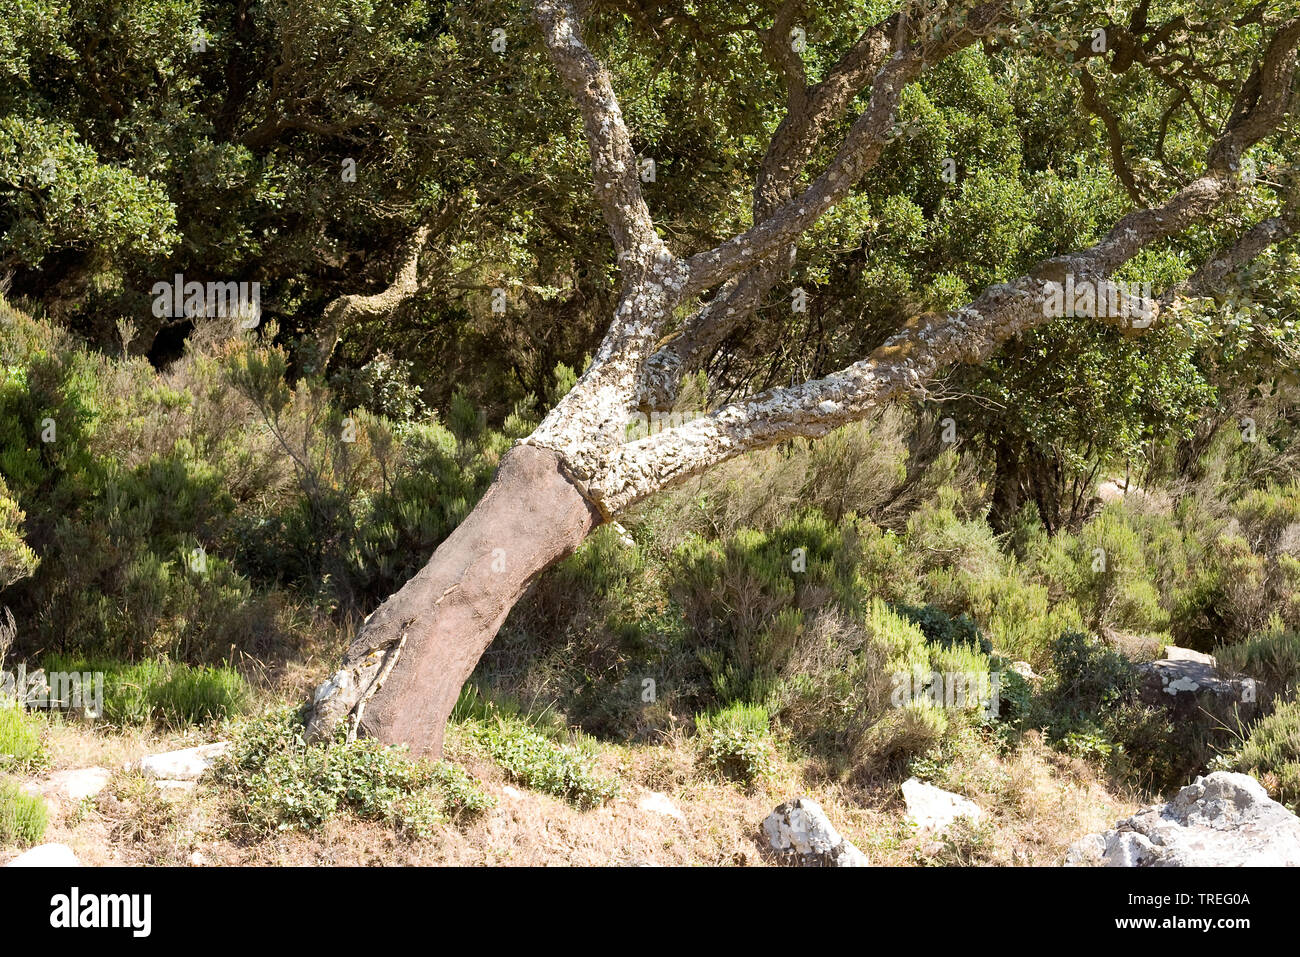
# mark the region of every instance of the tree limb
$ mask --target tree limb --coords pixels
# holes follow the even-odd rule
[[[364,320],[388,317],[408,299],[420,291],[419,272],[420,257],[436,227],[431,222],[420,225],[405,247],[402,260],[393,282],[381,292],[369,295],[348,294],[339,297],[329,303],[323,313],[321,329],[317,336],[317,353],[314,365],[318,371],[324,371],[338,343],[348,328]],[[441,218],[444,229],[447,216],[445,212]]]
[[[644,262],[664,246],[656,232],[642,193],[636,157],[608,71],[593,56],[581,38],[577,16],[569,0],[537,0],[535,12],[545,42],[565,87],[576,101],[582,118],[592,164],[594,192],[611,234],[621,264]]]

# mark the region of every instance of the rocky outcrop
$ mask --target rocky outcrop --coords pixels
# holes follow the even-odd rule
[[[781,863],[796,866],[868,866],[869,862],[865,855],[850,842],[842,837],[831,823],[818,803],[806,797],[801,797],[779,806],[763,821],[762,829],[769,848]]]
[[[1129,867],[1166,866],[1300,866],[1300,818],[1269,798],[1262,785],[1246,774],[1217,772],[1197,779],[1167,804],[1147,807],[1103,833],[1090,835],[1070,846],[1066,866],[1089,865]]]
[[[1238,715],[1243,721],[1252,719],[1256,713],[1259,689],[1255,680],[1242,676],[1226,676],[1220,673],[1214,656],[1175,646],[1167,646],[1165,659],[1139,665],[1139,696],[1144,703],[1167,706],[1175,719],[1201,718],[1206,714],[1221,719]]]

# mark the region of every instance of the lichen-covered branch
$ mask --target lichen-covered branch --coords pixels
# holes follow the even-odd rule
[[[392,283],[382,291],[371,295],[346,294],[330,302],[323,313],[320,331],[317,335],[318,353],[315,368],[324,371],[339,341],[348,328],[362,321],[390,316],[396,309],[420,291],[419,264],[421,255],[435,229],[434,225],[426,223],[420,225],[406,246],[396,275]]]
[[[537,0],[535,12],[546,45],[563,83],[578,105],[591,157],[594,192],[611,234],[620,263],[625,268],[632,262],[642,261],[648,248],[652,255],[660,243],[641,190],[637,160],[609,74],[583,42],[576,13],[568,0]]]

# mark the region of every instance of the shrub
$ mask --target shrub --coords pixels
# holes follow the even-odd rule
[[[27,846],[39,843],[44,835],[47,825],[47,810],[44,800],[38,795],[26,795],[14,781],[3,779],[0,783],[0,844],[16,844]]]
[[[1096,715],[1115,705],[1131,691],[1135,683],[1134,671],[1130,663],[1120,652],[1093,636],[1078,632],[1070,632],[1061,636],[1052,648],[1052,683],[1048,695],[1058,710],[1067,714]]]
[[[0,590],[33,573],[38,562],[34,553],[22,538],[21,529],[25,515],[12,498],[2,475],[0,475]],[[0,655],[0,665],[4,657]]]
[[[1236,770],[1247,772],[1258,778],[1274,798],[1300,814],[1300,699],[1294,699],[1280,703],[1273,712],[1256,723],[1233,761]]]
[[[1239,643],[1222,645],[1214,649],[1220,669],[1228,672],[1245,674],[1262,683],[1267,696],[1289,697],[1300,687],[1300,631],[1284,629],[1279,625],[1254,635]]]
[[[1033,560],[1036,571],[1060,594],[1073,600],[1083,614],[1090,629],[1102,634],[1123,630],[1145,633],[1162,631],[1169,626],[1169,616],[1161,604],[1159,593],[1147,567],[1146,556],[1138,530],[1122,506],[1117,504],[1104,509],[1076,535],[1063,533],[1039,546]]]
[[[909,758],[933,748],[950,731],[950,716],[957,725],[974,715],[938,707],[920,687],[900,699],[900,680],[909,686],[918,678],[928,683],[934,673],[977,681],[988,672],[989,660],[978,650],[962,643],[944,647],[927,642],[920,628],[878,598],[869,603],[860,622],[829,614],[820,615],[798,645],[777,696],[780,718],[800,741],[831,762],[833,769],[861,777],[902,768]]]
[[[582,809],[600,806],[615,797],[619,790],[617,780],[603,775],[596,770],[593,756],[571,745],[560,744],[536,730],[520,718],[496,712],[485,720],[466,722],[465,727],[472,739],[483,747],[512,780],[525,786],[563,799]]]
[[[696,716],[696,727],[702,763],[715,773],[750,786],[767,776],[772,769],[771,746],[769,734],[769,715],[766,708],[759,705],[736,703],[714,712]]]
[[[965,614],[953,617],[934,605],[916,606],[898,603],[894,609],[919,627],[928,641],[941,647],[948,648],[958,645],[969,646],[986,654],[992,654],[992,643],[983,636],[977,623]]]
[[[19,706],[0,695],[0,768],[25,770],[41,765],[46,757],[39,732],[32,718]]]
[[[372,739],[346,740],[345,730],[333,741],[318,745],[305,744],[301,719],[295,709],[283,708],[246,722],[235,736],[231,749],[214,767],[217,778],[233,787],[244,819],[259,832],[314,829],[344,810],[362,819],[385,821],[417,837],[425,837],[445,818],[479,813],[494,803],[463,770],[447,764],[411,760],[398,749],[386,747]]]

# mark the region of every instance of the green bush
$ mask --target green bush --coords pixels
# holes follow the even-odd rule
[[[819,615],[797,646],[777,697],[780,720],[801,743],[830,763],[830,769],[862,777],[903,768],[911,757],[934,748],[956,724],[979,719],[976,701],[965,701],[966,708],[946,708],[947,688],[940,704],[931,700],[933,675],[966,681],[968,689],[976,689],[989,673],[989,660],[976,648],[959,643],[946,647],[928,642],[919,627],[878,598],[868,604],[860,621],[827,614]]]
[[[245,722],[236,734],[230,750],[213,769],[218,779],[233,787],[244,820],[259,832],[314,829],[343,811],[364,819],[384,821],[417,837],[426,837],[443,820],[482,812],[494,803],[462,769],[446,764],[411,760],[400,751],[363,738],[348,742],[342,729],[337,740],[319,745],[306,745],[299,713],[287,707]]]
[[[25,770],[40,766],[46,760],[39,731],[33,719],[20,707],[0,695],[0,769]]]
[[[496,712],[483,721],[469,721],[463,725],[472,739],[483,747],[512,780],[525,786],[563,799],[584,810],[602,805],[617,796],[619,787],[616,779],[602,775],[596,770],[593,756],[571,745],[560,744],[536,730],[518,717]]]
[[[992,643],[983,636],[977,623],[965,614],[954,616],[933,605],[920,605],[899,604],[894,606],[897,611],[920,628],[928,641],[946,649],[958,645],[969,646],[987,655],[992,653]]]
[[[1063,533],[1042,542],[1033,558],[1034,569],[1054,589],[1071,599],[1083,613],[1090,629],[1102,634],[1124,631],[1143,633],[1161,632],[1170,625],[1169,615],[1161,603],[1160,594],[1151,576],[1139,529],[1120,503],[1105,508],[1077,534]]]
[[[768,776],[772,767],[771,744],[769,730],[769,715],[765,707],[734,702],[724,709],[696,716],[696,732],[699,742],[701,760],[704,765],[721,776],[750,785]]]
[[[0,590],[16,581],[32,574],[38,563],[35,554],[22,538],[22,525],[25,515],[12,498],[2,475],[0,475]],[[4,656],[0,655],[0,666]]]
[[[1300,699],[1293,699],[1279,704],[1273,712],[1256,723],[1233,761],[1236,770],[1247,772],[1259,779],[1274,798],[1300,814]]]
[[[1269,697],[1291,697],[1300,687],[1300,631],[1283,629],[1280,625],[1251,636],[1239,643],[1221,645],[1215,649],[1216,658],[1221,670],[1231,673],[1241,673],[1251,677],[1264,685],[1264,693]]]
[[[0,844],[17,844],[21,846],[29,846],[39,843],[44,835],[47,825],[47,810],[43,797],[25,794],[14,780],[4,779],[0,781]]]

